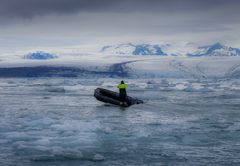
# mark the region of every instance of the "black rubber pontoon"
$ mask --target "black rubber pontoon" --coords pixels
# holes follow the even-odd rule
[[[143,101],[138,99],[127,96],[125,101],[126,103],[125,105],[121,102],[119,94],[115,92],[105,89],[101,88],[97,88],[96,90],[95,88],[95,92],[94,95],[96,99],[103,102],[112,104],[126,107],[136,104],[142,104],[143,102]]]

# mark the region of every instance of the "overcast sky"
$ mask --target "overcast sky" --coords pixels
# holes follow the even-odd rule
[[[225,44],[240,48],[240,0],[0,0],[0,47],[41,46],[64,46],[86,44],[106,44],[128,42],[145,42],[162,43],[185,42],[195,42],[201,44],[208,44],[220,41]]]

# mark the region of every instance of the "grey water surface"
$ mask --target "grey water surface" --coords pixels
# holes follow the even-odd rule
[[[129,79],[125,80],[129,87],[129,95],[142,99],[145,103],[127,108],[123,108],[99,102],[93,96],[94,88],[101,87],[117,91],[116,87],[120,79],[90,79],[68,78],[1,78],[0,84],[0,166],[55,166],[104,165],[240,165],[240,80],[201,80],[161,79]]]

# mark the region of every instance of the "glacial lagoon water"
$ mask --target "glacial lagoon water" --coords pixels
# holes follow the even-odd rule
[[[103,165],[230,165],[240,165],[240,80],[226,80],[162,79],[125,79],[129,87],[129,95],[142,99],[145,103],[127,108],[123,108],[99,102],[93,96],[94,89],[98,87],[106,88],[117,91],[116,87],[120,79],[89,79],[67,78],[10,78],[8,79],[0,79],[0,166],[55,166]]]

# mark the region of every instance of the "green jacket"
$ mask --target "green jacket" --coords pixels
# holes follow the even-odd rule
[[[127,85],[125,84],[119,84],[118,87],[120,89],[125,89],[126,93],[128,90]]]

